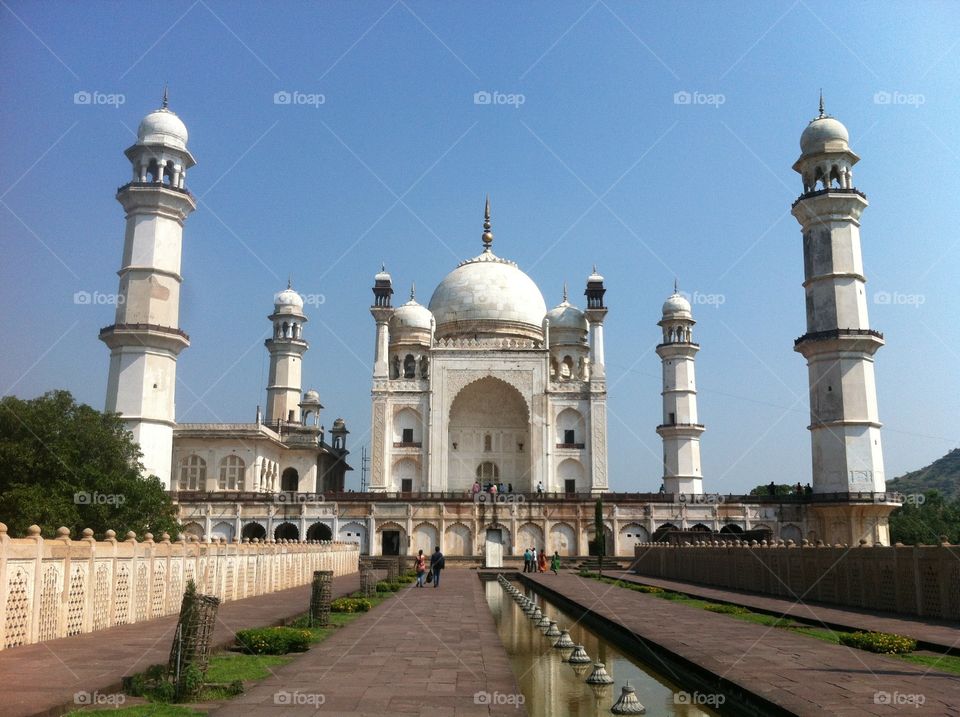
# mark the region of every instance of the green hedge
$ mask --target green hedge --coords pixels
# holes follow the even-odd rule
[[[291,652],[303,652],[309,648],[311,633],[307,630],[285,627],[270,627],[264,628],[241,630],[236,634],[238,644],[245,648],[249,652],[255,654],[281,655]]]
[[[916,648],[917,642],[912,638],[895,634],[876,632],[856,632],[854,633],[842,633],[838,635],[840,643],[847,646],[883,654],[899,654],[911,652]]]
[[[331,611],[341,613],[352,613],[367,612],[372,608],[372,604],[369,600],[362,598],[344,597],[331,601]]]
[[[733,614],[737,615],[741,614],[745,614],[749,612],[749,610],[741,606],[729,604],[710,604],[704,606],[704,609],[711,612],[725,614]]]

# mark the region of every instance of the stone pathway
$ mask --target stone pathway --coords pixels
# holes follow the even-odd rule
[[[167,662],[178,615],[172,615],[140,623],[0,651],[0,717],[26,717],[32,715],[60,715],[76,707],[73,696],[78,692],[109,694],[119,692],[123,677],[140,672],[154,664]],[[261,596],[223,603],[220,607],[214,635],[214,645],[222,647],[232,643],[235,630],[281,624],[284,620],[307,611],[312,587],[307,585]],[[334,579],[332,591],[335,598],[359,590],[359,572]]]
[[[759,612],[778,616],[785,615],[806,621],[811,619],[819,626],[825,626],[835,630],[847,630],[878,631],[911,636],[921,642],[942,649],[960,651],[960,629],[947,623],[915,617],[876,614],[854,608],[832,607],[820,603],[810,604],[794,600],[699,585],[694,583],[682,582],[644,576],[626,572],[605,571],[605,575],[627,581],[660,587],[701,599],[738,604]]]
[[[892,658],[827,643],[820,640],[710,612],[570,574],[520,574],[521,580],[536,584],[548,599],[561,598],[591,611],[614,630],[627,631],[659,654],[671,654],[702,671],[729,683],[743,691],[769,701],[794,715],[838,715],[851,716],[909,714],[914,715],[960,715],[960,676],[940,672]]]
[[[519,689],[486,601],[483,586],[475,571],[452,569],[443,571],[440,589],[407,587],[287,665],[274,670],[274,675],[212,713],[218,717],[249,717],[269,714],[290,717],[317,715],[397,717],[412,715],[449,716],[526,715],[522,706],[483,704],[486,695],[518,695]]]

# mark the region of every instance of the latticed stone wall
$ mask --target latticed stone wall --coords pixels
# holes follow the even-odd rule
[[[194,580],[199,590],[227,602],[307,584],[316,570],[331,570],[336,577],[358,571],[359,562],[358,544],[321,541],[304,543],[291,542],[245,543],[171,541],[166,534],[157,543],[148,532],[140,542],[132,532],[120,541],[111,530],[104,541],[95,541],[91,531],[86,529],[80,540],[72,540],[66,527],[58,530],[56,539],[44,540],[34,525],[26,538],[10,539],[5,525],[0,522],[0,650],[178,613],[187,581]]]
[[[790,545],[782,543],[759,544],[736,540],[709,545],[668,546],[648,543],[636,546],[632,570],[641,575],[773,595],[788,599],[828,603],[871,610],[894,612],[948,620],[960,620],[960,546],[860,546]]]

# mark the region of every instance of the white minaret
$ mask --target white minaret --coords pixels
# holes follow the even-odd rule
[[[801,155],[792,168],[802,175],[803,193],[794,203],[792,212],[802,226],[807,325],[805,334],[795,341],[795,349],[807,359],[811,414],[812,466],[813,493],[884,492],[885,484],[876,393],[873,355],[884,343],[882,335],[869,327],[859,228],[860,215],[868,204],[865,196],[852,185],[852,166],[860,159],[849,147],[846,127],[823,112],[822,96],[819,116],[810,122],[801,137]]]
[[[369,308],[376,324],[375,358],[374,362],[371,442],[371,475],[369,487],[370,492],[384,492],[387,488],[387,472],[386,459],[390,454],[388,442],[393,445],[387,427],[387,414],[389,389],[388,380],[390,375],[389,358],[389,323],[394,311],[391,304],[393,292],[391,276],[382,265],[380,272],[376,274],[373,290],[375,303]]]
[[[662,318],[658,323],[663,332],[663,342],[655,348],[662,361],[663,388],[662,392],[663,412],[662,424],[656,429],[663,441],[664,492],[674,494],[699,494],[703,493],[700,454],[700,436],[706,428],[699,422],[696,400],[695,358],[700,346],[693,342],[692,330],[695,322],[692,316],[690,303],[675,288],[674,292],[663,305]]]
[[[167,106],[166,90],[161,108],[147,115],[139,125],[137,142],[124,152],[133,166],[132,181],[119,189],[117,196],[126,213],[126,227],[115,323],[101,330],[100,338],[111,350],[105,410],[120,413],[142,449],[145,473],[155,475],[170,488],[175,403],[176,363],[179,352],[190,345],[188,336],[179,328],[180,271],[183,223],[197,205],[185,185],[186,170],[196,164],[186,145],[188,136],[185,125]]]
[[[264,341],[270,357],[265,423],[275,425],[279,422],[301,423],[300,411],[302,380],[302,357],[310,345],[302,338],[303,324],[308,320],[303,311],[303,299],[288,282],[287,288],[275,295],[274,312],[268,317],[273,325],[273,337]]]

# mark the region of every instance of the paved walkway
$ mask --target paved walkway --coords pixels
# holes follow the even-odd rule
[[[483,694],[516,695],[520,693],[508,656],[498,636],[492,614],[485,599],[483,586],[474,570],[445,569],[439,589],[407,587],[287,665],[273,670],[274,674],[214,712],[217,717],[257,717],[273,713],[291,717],[318,715],[395,717],[417,715],[469,717],[495,715],[523,717],[526,713],[522,706],[483,704]]]
[[[178,615],[172,615],[140,623],[0,651],[0,717],[26,717],[30,715],[59,715],[75,707],[74,694],[80,691],[105,694],[119,692],[123,676],[139,673],[152,664],[167,662]],[[223,603],[218,610],[218,621],[214,633],[214,646],[223,647],[232,643],[235,631],[246,628],[281,624],[284,620],[308,611],[311,587],[307,585],[266,595]],[[335,598],[359,590],[359,573],[334,578],[332,591]]]
[[[605,571],[605,575],[626,581],[653,586],[707,600],[741,605],[755,611],[778,616],[789,616],[800,621],[810,622],[836,630],[850,630],[877,631],[906,635],[918,640],[921,648],[941,651],[954,650],[960,652],[960,628],[945,622],[914,617],[877,614],[854,608],[832,607],[819,603],[811,604],[794,600],[740,591],[709,587],[693,583],[668,580],[625,572]]]
[[[725,682],[749,694],[765,699],[796,715],[837,715],[852,716],[905,714],[918,715],[960,715],[960,676],[937,672],[905,661],[836,645],[779,629],[750,623],[570,574],[521,574],[521,579],[538,585],[548,599],[556,595],[589,610],[615,630],[627,631],[660,654],[669,653],[699,671],[718,676],[710,684],[719,685]],[[895,702],[899,699],[923,700],[922,706]],[[889,696],[891,704],[876,704]]]

